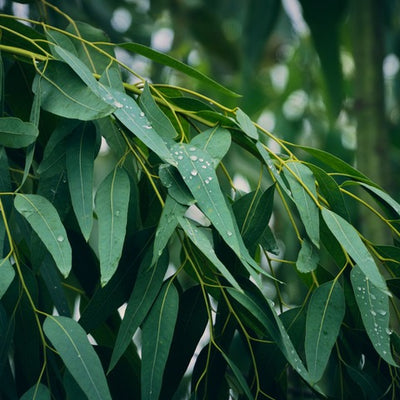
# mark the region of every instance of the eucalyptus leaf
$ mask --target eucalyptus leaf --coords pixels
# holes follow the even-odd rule
[[[319,260],[319,253],[315,246],[310,242],[306,239],[304,239],[301,245],[301,249],[300,250],[296,262],[296,267],[299,272],[304,273],[308,273],[313,271],[317,268]]]
[[[15,272],[9,260],[10,259],[0,259],[0,300],[11,284],[15,276]]]
[[[38,136],[39,132],[37,127],[33,123],[29,122],[25,122],[18,118],[12,117],[0,117],[0,145],[7,147],[14,148],[21,148],[26,147],[35,142]]]
[[[345,313],[345,300],[343,290],[337,281],[331,281],[320,285],[313,293],[308,307],[306,323],[305,351],[310,380],[315,383],[321,379],[327,366],[332,349],[337,339],[342,321]]]
[[[332,233],[341,245],[343,247],[359,266],[367,279],[374,285],[384,293],[389,293],[387,286],[373,258],[365,246],[355,228],[344,219],[332,211],[322,208],[322,216],[326,224]]]
[[[60,356],[66,367],[84,392],[89,400],[107,400],[111,398],[104,372],[98,356],[89,342],[86,333],[80,325],[75,321],[69,318],[60,316],[48,316],[43,325],[43,330]]]
[[[236,117],[239,126],[246,135],[253,139],[259,140],[259,136],[257,130],[257,129],[253,123],[248,115],[243,112],[239,107],[236,112]]]
[[[126,172],[122,169],[117,167],[106,177],[100,185],[97,191],[95,201],[95,207],[98,218],[99,255],[101,275],[101,282],[103,287],[111,278],[117,268],[121,255],[126,232],[127,217],[130,188],[129,178]]]
[[[58,213],[52,204],[45,198],[39,195],[31,194],[19,194],[15,197],[14,204],[16,209],[28,222],[39,237],[53,258],[60,272],[66,277],[70,272],[72,260],[72,252],[65,229],[60,220]]]
[[[49,400],[51,399],[51,395],[49,389],[44,385],[40,383],[32,387],[21,396],[20,400]]]
[[[377,353],[388,363],[394,366],[398,366],[391,355],[390,340],[391,331],[389,328],[389,302],[388,295],[382,292],[382,290],[374,285],[371,280],[367,278],[359,265],[356,265],[352,270],[350,276],[353,290],[365,329]]]
[[[151,309],[142,328],[142,356],[141,379],[141,386],[142,400],[157,400],[161,391],[162,379],[171,344],[178,312],[178,306],[179,298],[177,290],[171,281],[167,281],[158,295],[157,299]]]

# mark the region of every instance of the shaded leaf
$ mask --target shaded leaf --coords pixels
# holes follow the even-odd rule
[[[31,194],[17,194],[14,201],[14,205],[17,211],[26,219],[52,256],[58,268],[64,277],[68,276],[71,268],[72,252],[65,229],[60,220],[58,213],[52,204],[45,198],[39,195]]]
[[[379,271],[374,259],[368,251],[355,228],[344,219],[330,210],[323,208],[322,211],[322,216],[326,224],[332,233],[341,245],[343,247],[359,266],[364,274],[371,282],[373,284],[383,292],[389,293],[385,281]]]
[[[39,383],[39,384],[32,387],[26,392],[21,396],[20,400],[49,400],[51,399],[51,395],[49,389],[44,385]]]
[[[15,273],[14,269],[11,264],[9,260],[10,259],[0,259],[0,299],[1,299],[14,279]]]
[[[313,293],[308,307],[306,323],[305,351],[310,380],[315,383],[321,379],[326,369],[333,346],[337,339],[342,321],[345,313],[345,300],[343,290],[337,281],[331,281],[323,284],[316,289]]]
[[[99,358],[88,340],[85,332],[81,326],[75,321],[69,318],[60,316],[48,316],[43,325],[43,330],[60,356],[68,370],[85,393],[89,400],[95,399],[102,400],[111,399],[105,376]]]
[[[38,129],[33,123],[29,122],[25,122],[18,118],[12,117],[0,117],[0,145],[7,147],[14,148],[19,148],[26,147],[35,142],[37,137],[39,133]]]
[[[381,397],[382,391],[370,375],[365,372],[350,366],[346,364],[346,370],[351,378],[361,389],[365,399],[375,400]]]
[[[5,309],[2,303],[0,303],[0,377],[3,379],[4,376],[3,373],[4,368],[9,364],[9,355],[10,347],[13,341],[14,336],[15,320],[14,318],[9,318]]]
[[[365,329],[377,353],[388,363],[396,367],[397,365],[392,357],[390,345],[390,336],[391,332],[389,328],[389,302],[388,295],[382,292],[382,290],[374,285],[371,280],[366,277],[359,265],[356,265],[352,270],[350,276],[353,290]]]
[[[296,262],[296,267],[299,272],[304,273],[308,273],[315,270],[317,268],[319,260],[319,255],[318,251],[313,244],[306,239],[304,239],[301,246]]]
[[[131,341],[134,334],[145,318],[152,306],[161,288],[168,265],[169,260],[166,251],[163,256],[159,257],[155,265],[152,265],[151,258],[151,252],[148,252],[142,262],[138,272],[138,277],[135,283],[133,290],[129,299],[125,313],[117,337],[110,363],[109,370],[113,369],[115,365],[126,349]]]
[[[68,177],[68,182],[73,209],[83,235],[87,242],[92,229],[93,221],[93,184],[94,152],[96,140],[96,135],[92,125],[82,124],[80,129],[76,130],[73,135],[69,138],[66,151],[66,165]]]
[[[99,245],[99,253],[101,276],[101,284],[104,286],[111,278],[117,268],[121,255],[126,232],[127,217],[130,187],[130,183],[127,173],[122,169],[117,167],[108,175],[100,185],[96,194],[95,206],[98,217],[99,235],[98,241]]]
[[[186,75],[196,79],[205,84],[227,95],[234,97],[239,97],[239,95],[216,82],[200,72],[200,71],[185,64],[170,56],[166,55],[144,45],[137,43],[123,43],[118,46],[131,52],[139,54],[151,60],[174,69],[183,73]]]
[[[164,285],[142,327],[142,357],[141,384],[142,400],[147,400],[158,399],[161,389],[163,375],[173,337],[174,329],[177,317],[179,297],[176,289],[172,282],[168,281]]]
[[[362,182],[360,182],[360,185],[370,191],[376,195],[388,205],[399,215],[400,215],[400,204],[392,198],[389,194],[378,188],[374,186],[372,186]]]
[[[285,165],[290,168],[291,172],[287,169],[284,170],[285,177],[287,178],[295,204],[298,210],[306,231],[309,237],[315,246],[319,249],[319,211],[315,202],[317,198],[317,195],[314,176],[308,167],[299,162],[289,162]],[[312,198],[306,189],[312,194],[314,198]],[[296,176],[292,175],[293,171]]]

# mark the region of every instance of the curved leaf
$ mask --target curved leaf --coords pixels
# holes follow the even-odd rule
[[[164,285],[142,327],[142,355],[141,384],[142,400],[157,400],[161,391],[162,379],[171,344],[178,311],[178,305],[179,299],[177,290],[170,280],[164,284]]]
[[[390,346],[390,336],[391,332],[389,328],[389,303],[388,296],[373,284],[364,274],[359,265],[356,265],[352,270],[350,276],[353,289],[362,320],[367,333],[375,349],[384,360],[394,366],[398,366],[393,359]]]
[[[43,325],[43,330],[60,356],[68,370],[85,393],[89,400],[111,400],[111,396],[108,387],[102,366],[98,357],[92,346],[89,342],[86,333],[80,325],[75,321],[69,318],[60,316],[48,316]]]
[[[48,388],[44,385],[39,383],[39,384],[32,387],[26,392],[21,396],[20,400],[50,400],[51,398],[50,392]]]
[[[32,228],[36,233],[52,256],[58,268],[64,277],[68,276],[71,268],[72,258],[72,252],[65,229],[55,208],[47,199],[39,195],[31,194],[17,194],[14,201],[14,205],[17,211],[28,221]]]
[[[26,147],[35,142],[38,136],[39,132],[37,126],[30,122],[25,122],[18,118],[12,117],[0,117],[0,145],[7,147],[14,148],[19,148]]]
[[[101,284],[104,286],[111,278],[117,268],[121,255],[126,232],[128,206],[130,190],[130,182],[127,173],[122,169],[117,167],[108,175],[100,185],[96,194],[95,205],[98,217],[99,235],[99,253],[101,276]]]
[[[336,280],[331,282],[327,282],[317,288],[314,292],[312,296],[308,307],[306,323],[305,351],[310,380],[315,383],[319,381],[324,373],[334,344],[336,341],[345,312],[345,301],[344,294],[342,289]]]
[[[14,269],[11,264],[9,260],[10,259],[0,259],[0,299],[1,299],[14,279],[15,273]]]
[[[315,270],[317,268],[319,260],[319,255],[318,251],[313,244],[306,239],[304,239],[301,246],[296,262],[296,267],[299,272],[304,273],[308,273]]]
[[[343,247],[359,266],[366,277],[378,288],[385,293],[389,293],[387,286],[373,258],[365,246],[355,228],[351,225],[343,218],[331,211],[324,208],[322,210],[322,216],[329,229],[341,245]]]
[[[259,140],[259,136],[257,130],[257,129],[247,114],[245,114],[239,107],[236,112],[236,117],[239,126],[246,135],[253,139]]]
[[[68,177],[68,181],[72,205],[79,225],[84,238],[88,240],[92,229],[93,221],[93,184],[94,152],[96,141],[96,135],[92,125],[83,124],[69,139],[66,151],[66,165]]]

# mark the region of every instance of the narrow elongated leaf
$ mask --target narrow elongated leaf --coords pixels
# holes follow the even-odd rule
[[[152,265],[158,257],[160,257],[169,240],[178,224],[178,218],[183,216],[188,207],[183,206],[174,200],[169,196],[167,196],[156,232],[155,237],[153,249],[153,256]]]
[[[119,168],[115,168],[100,185],[96,195],[96,212],[98,216],[99,234],[99,253],[101,276],[101,282],[103,286],[111,279],[118,265],[120,259],[126,232],[127,217],[130,187],[129,177],[123,169]]]
[[[313,271],[317,268],[319,260],[319,256],[318,251],[313,244],[306,239],[304,239],[301,246],[296,263],[296,267],[299,272],[303,273],[307,273]]]
[[[35,142],[39,132],[37,128],[33,123],[29,122],[25,122],[18,118],[12,117],[0,117],[0,145],[7,147],[14,148],[19,148],[26,147]]]
[[[326,368],[333,346],[336,341],[345,312],[345,301],[344,294],[342,289],[336,280],[331,282],[327,282],[317,288],[313,293],[308,307],[306,323],[305,351],[310,380],[315,383],[320,380]]]
[[[96,135],[92,125],[82,124],[80,128],[71,136],[67,146],[66,155],[66,165],[68,176],[68,182],[73,209],[83,235],[87,242],[92,229],[93,221],[93,183],[94,151],[96,140]]]
[[[127,306],[118,334],[110,363],[109,370],[112,370],[130,343],[134,334],[145,318],[153,304],[161,288],[168,265],[168,258],[167,253],[157,259],[159,260],[151,268],[151,254],[149,251],[142,262],[138,272],[138,277],[136,281]]]
[[[257,130],[253,123],[247,114],[245,114],[239,107],[236,112],[236,117],[239,126],[247,136],[251,137],[250,138],[258,140],[259,136]]]
[[[226,88],[210,78],[198,71],[198,70],[187,65],[170,56],[166,55],[144,45],[136,43],[123,43],[118,45],[124,49],[134,53],[140,54],[151,60],[174,69],[181,72],[206,84],[211,87],[216,89],[225,94],[234,97],[240,97],[239,95],[232,91]]]
[[[139,103],[141,107],[148,119],[151,124],[158,133],[162,137],[169,139],[174,139],[177,135],[177,133],[171,122],[165,114],[163,113],[154,100],[151,94],[147,81],[139,99]]]
[[[208,129],[197,135],[191,140],[190,144],[194,146],[207,152],[213,159],[215,169],[219,163],[228,151],[231,145],[231,137],[230,132],[226,129],[216,126],[216,127]]]
[[[85,393],[89,400],[106,400],[111,398],[106,379],[99,359],[91,344],[89,342],[86,333],[80,325],[75,321],[69,318],[60,316],[48,316],[43,325],[43,330],[60,356],[68,370]]]
[[[14,268],[12,266],[9,260],[10,259],[0,259],[0,300],[4,294],[5,293],[12,282],[14,278],[15,274]]]
[[[306,381],[311,383],[308,372],[300,358],[283,324],[276,313],[273,304],[261,294],[256,295],[250,291],[240,292],[232,288],[228,288],[227,290],[230,295],[244,307],[261,323],[277,345],[288,361],[292,366]],[[253,291],[258,289],[252,288]]]
[[[220,261],[215,253],[213,245],[211,241],[203,231],[205,229],[198,227],[188,219],[184,217],[178,217],[179,222],[181,227],[182,227],[189,238],[194,244],[207,258],[213,265],[231,285],[239,290],[241,290],[239,285],[233,276],[221,261]]]
[[[171,344],[178,311],[178,304],[179,300],[178,293],[174,285],[168,280],[164,285],[142,327],[142,355],[141,384],[142,400],[157,400],[161,391],[162,379]]]
[[[374,259],[368,251],[355,228],[344,219],[330,210],[323,208],[322,213],[323,218],[327,226],[338,241],[359,266],[366,277],[378,288],[385,293],[389,293],[386,283],[379,271]]]
[[[319,249],[319,211],[315,202],[317,195],[314,177],[309,168],[303,164],[298,162],[289,162],[285,165],[297,176],[294,176],[289,170],[285,169],[284,173],[288,181],[294,201],[298,210],[306,231],[309,237],[315,246]],[[314,200],[307,191],[306,188],[314,196]]]
[[[44,385],[39,383],[39,384],[32,387],[26,392],[21,396],[20,400],[50,400],[51,398],[50,392],[48,388]]]
[[[346,370],[350,377],[361,389],[365,399],[371,400],[375,400],[382,397],[383,392],[374,380],[373,377],[363,371],[361,371],[357,368],[354,368],[350,366],[346,365]]]
[[[360,185],[367,189],[367,190],[372,192],[376,195],[392,208],[399,216],[400,214],[400,204],[392,198],[389,194],[378,188],[374,186],[369,185],[365,183],[361,182]]]
[[[394,366],[398,366],[393,359],[391,352],[390,343],[389,316],[389,303],[388,296],[375,286],[370,279],[367,279],[360,266],[356,265],[352,270],[350,276],[353,289],[362,320],[367,333],[376,351],[385,361]]]
[[[11,345],[13,341],[14,335],[15,322],[15,318],[9,319],[6,311],[1,302],[0,303],[0,376],[4,379],[3,369],[9,365],[9,353]]]
[[[68,276],[71,268],[72,256],[72,252],[65,229],[55,208],[47,199],[39,195],[31,194],[19,194],[15,197],[14,204],[16,209],[28,222],[39,237],[53,258],[58,268],[64,277]]]

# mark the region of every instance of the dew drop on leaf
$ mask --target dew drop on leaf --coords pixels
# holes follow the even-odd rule
[[[192,161],[195,161],[199,158],[195,155],[191,155],[190,158]]]
[[[192,170],[191,173],[192,176],[196,176],[198,173],[198,171],[196,170]]]
[[[59,242],[63,242],[64,241],[64,237],[61,235],[60,234],[57,238],[58,243]]]

